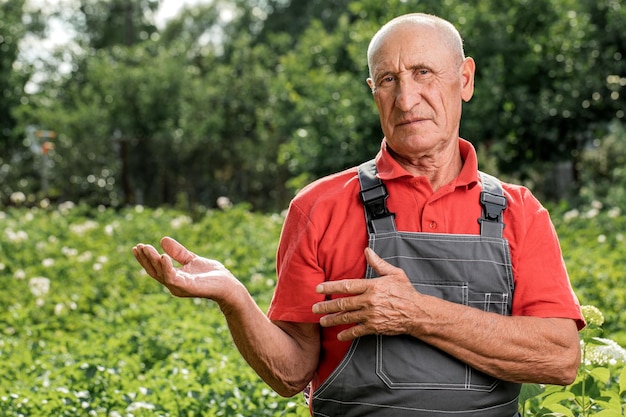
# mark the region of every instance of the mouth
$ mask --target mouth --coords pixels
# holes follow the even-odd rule
[[[424,118],[414,117],[412,118],[408,118],[400,120],[397,124],[396,122],[396,126],[403,126],[407,125],[420,123],[425,121],[428,120]]]

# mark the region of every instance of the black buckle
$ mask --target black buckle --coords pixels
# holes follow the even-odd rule
[[[496,195],[483,191],[481,194],[480,201],[484,208],[484,220],[499,222],[501,222],[501,217],[503,210],[507,205],[507,201],[506,197],[500,195]]]
[[[384,184],[381,184],[374,187],[360,191],[360,196],[364,205],[373,219],[379,219],[393,214],[388,211],[385,202],[389,195]]]

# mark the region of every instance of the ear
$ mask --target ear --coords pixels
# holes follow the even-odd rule
[[[366,81],[371,91],[374,92],[374,83],[372,78],[367,78]]]
[[[460,70],[461,72],[461,97],[465,102],[469,102],[473,95],[474,89],[475,63],[472,57],[467,57],[463,62]]]

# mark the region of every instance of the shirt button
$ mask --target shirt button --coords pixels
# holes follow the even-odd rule
[[[429,227],[432,231],[433,230],[437,228],[437,223],[435,221],[431,221],[429,225]]]

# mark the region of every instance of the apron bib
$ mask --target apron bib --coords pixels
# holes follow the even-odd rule
[[[356,339],[338,367],[312,395],[313,416],[369,417],[386,416],[400,417],[453,416],[510,417],[517,415],[520,385],[499,380],[483,373],[442,351],[408,335],[388,336],[371,335]],[[500,206],[499,211],[492,206],[484,209],[480,235],[429,234],[396,231],[393,215],[385,208],[386,191],[383,184],[375,176],[375,165],[372,161],[359,168],[369,232],[369,247],[389,263],[404,270],[416,290],[422,293],[460,304],[503,315],[511,315],[513,280],[508,242],[497,235],[502,232],[501,213],[503,207],[498,183],[481,197],[483,207],[493,203]],[[365,279],[376,279],[376,273],[368,265]],[[378,203],[368,204],[368,192]]]

